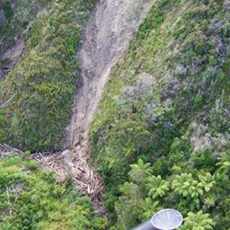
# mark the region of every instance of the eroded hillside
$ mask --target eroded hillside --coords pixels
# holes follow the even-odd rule
[[[78,83],[73,110],[72,118],[69,127],[67,128],[66,143],[67,150],[63,153],[65,162],[69,169],[69,171],[80,190],[90,196],[93,203],[98,212],[105,213],[102,200],[102,195],[104,192],[103,182],[90,163],[89,129],[93,118],[97,109],[98,103],[102,96],[105,84],[108,80],[112,68],[118,61],[127,49],[130,41],[137,31],[139,26],[147,14],[154,2],[149,0],[139,1],[130,0],[130,1],[125,0],[113,1],[109,0],[97,2],[96,6],[83,33],[83,38],[82,45],[79,50],[78,55],[80,71],[80,79]]]
[[[181,211],[185,219],[182,230],[209,230],[230,228],[229,196],[230,190],[230,11],[230,0],[145,0],[141,1],[115,0],[96,1],[92,0],[9,1],[4,0],[0,1],[0,55],[0,143],[7,143],[15,147],[35,152],[68,150],[61,155],[46,155],[38,153],[32,156],[40,161],[45,156],[46,164],[43,171],[32,161],[28,160],[30,153],[25,154],[6,145],[0,145],[0,182],[1,186],[0,225],[4,229],[61,229],[129,229],[151,217],[153,213],[162,208],[175,208]],[[107,210],[108,221],[94,213],[90,202],[74,191],[72,181],[76,182],[77,189],[89,195],[99,213],[104,214],[104,206]],[[57,182],[44,169],[51,169],[56,172],[66,174],[65,181]],[[18,156],[6,157],[12,151],[16,151]]]

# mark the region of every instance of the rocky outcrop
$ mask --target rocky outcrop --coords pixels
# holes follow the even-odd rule
[[[227,10],[225,11],[230,10],[230,0],[225,0],[224,3],[224,9]]]
[[[23,53],[25,46],[24,41],[21,39],[16,39],[15,45],[10,48],[4,53],[1,55],[0,56],[0,79],[1,79],[16,65],[20,58]]]

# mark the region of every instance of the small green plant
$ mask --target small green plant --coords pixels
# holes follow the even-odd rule
[[[199,211],[198,213],[193,213],[191,212],[187,214],[189,215],[185,218],[185,222],[182,228],[180,229],[185,230],[213,230],[214,228],[214,221],[211,219],[209,214],[205,214],[201,212],[203,211]]]
[[[146,186],[149,192],[148,193],[148,197],[150,197],[154,200],[158,200],[156,199],[159,198],[163,197],[167,194],[170,189],[170,183],[167,181],[162,179],[161,176],[152,176],[148,178]]]
[[[11,2],[8,0],[7,0],[3,2],[3,8],[6,18],[9,20],[12,18],[14,13],[13,12],[12,5],[11,7]]]

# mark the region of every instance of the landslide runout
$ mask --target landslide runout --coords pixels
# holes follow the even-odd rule
[[[82,45],[78,54],[81,73],[80,85],[77,86],[77,92],[75,98],[71,122],[67,129],[66,146],[67,151],[62,152],[70,174],[76,183],[79,189],[90,196],[95,207],[98,212],[103,212],[104,210],[102,203],[103,182],[95,170],[89,163],[90,156],[89,135],[89,128],[103,92],[104,87],[107,81],[112,68],[127,49],[130,41],[153,4],[153,0],[102,0],[97,3],[95,10],[94,10],[84,32],[83,41]]]

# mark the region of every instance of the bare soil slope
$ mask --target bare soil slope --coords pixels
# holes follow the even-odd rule
[[[98,210],[101,211],[101,193],[103,189],[102,183],[99,177],[93,168],[89,165],[90,151],[88,140],[88,133],[90,124],[97,109],[97,105],[101,98],[105,84],[108,79],[111,69],[128,47],[130,41],[149,10],[155,1],[148,0],[104,0],[98,2],[97,6],[90,19],[84,33],[84,37],[82,46],[79,52],[79,58],[81,73],[81,80],[76,94],[71,123],[67,130],[67,137],[66,144],[67,150],[63,153],[65,160],[69,167],[70,173],[74,178],[81,191],[86,192],[91,198]]]

